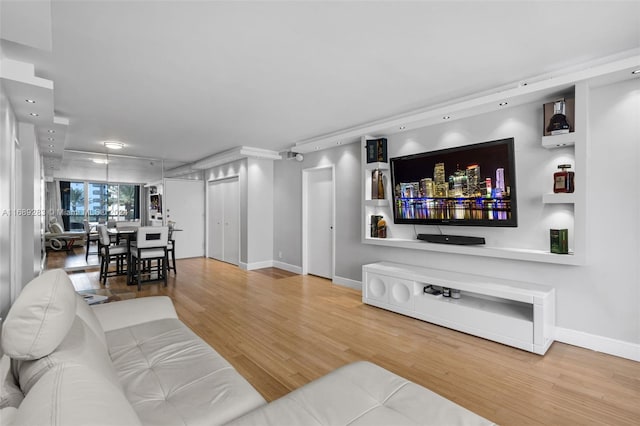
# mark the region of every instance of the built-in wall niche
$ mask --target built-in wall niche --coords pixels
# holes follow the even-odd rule
[[[367,136],[362,138],[363,217],[362,222],[362,242],[366,244],[471,255],[563,264],[583,264],[585,251],[584,208],[585,187],[581,178],[586,172],[585,152],[587,140],[586,113],[589,89],[585,82],[570,88],[563,87],[556,92],[547,90],[531,102],[469,117],[396,134]],[[388,164],[366,163],[365,153],[366,139],[387,137],[389,158],[511,137],[515,138],[516,175],[516,187],[518,207],[518,228],[510,228],[467,226],[437,226],[393,224],[393,205],[391,190],[391,171]],[[561,97],[575,97],[575,131],[565,135],[543,136],[543,105]],[[438,233],[484,237],[487,244],[478,246],[464,246],[428,243],[416,240],[418,233]],[[553,194],[553,176],[558,164],[571,164],[576,174],[576,191],[570,194]],[[553,229],[569,229],[570,255],[551,254],[549,231]],[[386,171],[389,180],[384,200],[371,199],[372,170]],[[386,238],[372,237],[372,217],[383,217],[387,224]]]

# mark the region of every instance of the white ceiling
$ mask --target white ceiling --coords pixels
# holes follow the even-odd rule
[[[69,118],[64,144],[66,150],[101,151],[104,139],[118,139],[127,145],[122,154],[191,162],[241,145],[280,151],[298,142],[542,75],[549,74],[640,47],[640,2],[539,2],[451,2],[360,2],[86,1],[54,1],[42,3],[52,19],[40,25],[42,12],[18,15],[15,1],[1,0],[3,56],[35,64],[36,76],[54,81],[53,108],[56,116]],[[39,50],[48,43],[31,40],[49,34],[52,51]]]

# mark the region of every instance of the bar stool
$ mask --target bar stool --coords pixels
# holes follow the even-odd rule
[[[168,242],[168,227],[138,227],[136,243],[131,246],[130,257],[128,264],[128,283],[131,284],[136,280],[139,291],[141,287],[142,282],[158,280],[163,280],[165,288],[167,286],[168,264],[167,248]],[[142,279],[142,275],[148,275],[147,281]],[[153,273],[157,273],[157,278],[152,278]],[[152,265],[155,259],[156,265]]]

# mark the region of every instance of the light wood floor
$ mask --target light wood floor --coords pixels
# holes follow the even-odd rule
[[[499,424],[506,425],[574,425],[581,424],[640,425],[640,363],[555,342],[544,357],[362,304],[360,292],[334,285],[330,281],[312,276],[302,276],[272,268],[248,272],[227,264],[209,259],[198,258],[178,261],[178,276],[171,275],[167,289],[156,283],[146,284],[136,296],[167,295],[173,299],[180,318],[230,362],[267,400],[273,400],[347,363],[358,360],[368,360],[422,385]],[[74,284],[78,290],[99,287],[97,272],[71,273]],[[60,267],[70,260],[63,254],[53,253],[49,257],[49,267]],[[127,288],[125,278],[109,278],[108,287],[122,291]]]

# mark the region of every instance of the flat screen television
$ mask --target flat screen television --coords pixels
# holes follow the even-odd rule
[[[517,215],[514,148],[514,138],[498,140],[394,158],[390,159],[393,193],[394,224],[453,225],[509,227],[517,227]]]

